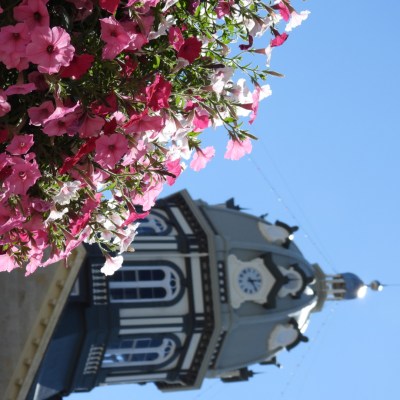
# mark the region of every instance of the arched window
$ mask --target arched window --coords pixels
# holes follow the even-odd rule
[[[157,365],[163,364],[167,362],[174,356],[177,346],[177,342],[170,337],[166,338],[159,338],[151,336],[132,339],[122,339],[119,341],[111,344],[107,348],[103,358],[102,367],[108,368],[113,367],[142,366]]]
[[[174,300],[180,292],[181,284],[178,270],[169,265],[152,266],[138,265],[136,266],[124,266],[113,275],[109,281],[109,288],[110,302],[116,303],[133,302],[139,303],[154,302],[168,302]]]
[[[140,221],[140,224],[137,230],[138,235],[149,236],[166,236],[171,232],[172,228],[171,224],[165,217],[158,213],[153,211],[146,217]]]

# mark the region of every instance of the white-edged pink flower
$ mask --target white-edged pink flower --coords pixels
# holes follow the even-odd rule
[[[19,268],[19,266],[11,256],[7,253],[3,254],[0,254],[0,272],[4,272],[5,271],[10,272],[14,269]]]
[[[75,52],[75,48],[70,43],[70,35],[62,28],[56,26],[52,28],[44,27],[36,28],[32,33],[32,42],[27,46],[26,53],[28,60],[33,63],[38,65],[38,71],[42,73],[53,74],[59,72],[61,66],[66,66],[70,64]]]
[[[194,155],[192,160],[190,163],[190,168],[197,172],[204,168],[205,168],[206,164],[213,158],[215,154],[215,150],[213,146],[209,146],[203,149],[198,149]]]
[[[62,205],[66,205],[69,204],[72,200],[78,196],[78,191],[82,185],[80,181],[74,181],[70,182],[65,182],[61,188],[58,194],[53,197],[54,204],[55,203]]]
[[[238,160],[244,156],[246,154],[250,154],[252,150],[252,146],[251,142],[249,138],[245,138],[243,141],[230,139],[228,142],[226,151],[224,157],[224,158],[232,160]]]
[[[122,267],[123,260],[123,256],[119,256],[113,257],[106,255],[106,261],[100,271],[105,275],[113,275],[116,271]]]
[[[286,32],[290,32],[293,29],[301,25],[303,21],[305,21],[308,17],[310,13],[310,11],[306,10],[299,13],[295,12],[297,11],[292,11],[290,20],[286,26],[285,29]]]

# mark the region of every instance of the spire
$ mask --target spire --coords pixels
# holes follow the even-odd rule
[[[348,272],[344,273],[340,273],[333,275],[328,275],[323,272],[319,265],[315,264],[313,266],[316,272],[316,289],[318,293],[318,303],[314,311],[319,311],[326,300],[334,301],[343,300],[359,299],[365,297],[368,289],[369,288],[374,291],[381,291],[384,285],[383,285],[377,280],[372,281],[369,285],[366,285],[358,276],[353,273]]]

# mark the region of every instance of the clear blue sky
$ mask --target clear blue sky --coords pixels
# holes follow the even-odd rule
[[[308,21],[293,31],[285,45],[273,52],[271,68],[285,74],[285,79],[271,78],[273,95],[261,103],[258,117],[251,130],[259,139],[250,158],[235,162],[223,159],[226,138],[222,131],[209,131],[205,136],[205,144],[216,144],[217,155],[209,167],[198,173],[187,170],[173,188],[165,189],[165,194],[184,188],[188,189],[194,198],[201,198],[211,203],[223,202],[233,196],[240,205],[256,215],[268,212],[272,221],[278,219],[301,226],[294,239],[310,262],[318,262],[327,273],[353,271],[367,282],[377,278],[388,284],[400,284],[400,263],[397,257],[400,222],[400,156],[400,111],[399,107],[400,77],[399,29],[400,1],[392,0],[381,3],[375,1],[312,0],[294,3],[312,11]],[[208,380],[201,390],[176,394],[161,394],[151,383],[143,387],[134,385],[99,388],[88,394],[72,395],[69,400],[116,399],[181,400],[227,398],[235,400],[251,395],[252,399],[364,400],[393,399],[398,396],[398,376],[400,353],[398,343],[400,332],[399,310],[400,286],[392,286],[379,293],[370,293],[363,300],[326,305],[321,313],[313,315],[307,333],[311,342],[298,346],[290,352],[283,353],[279,359],[284,368],[253,366],[253,370],[263,372],[247,383],[223,384],[216,380]]]

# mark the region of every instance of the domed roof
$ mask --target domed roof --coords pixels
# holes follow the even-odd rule
[[[361,279],[356,275],[352,273],[342,273],[341,275],[345,283],[345,286],[346,292],[343,297],[345,298],[343,299],[353,299],[363,297],[364,294],[367,287]]]

